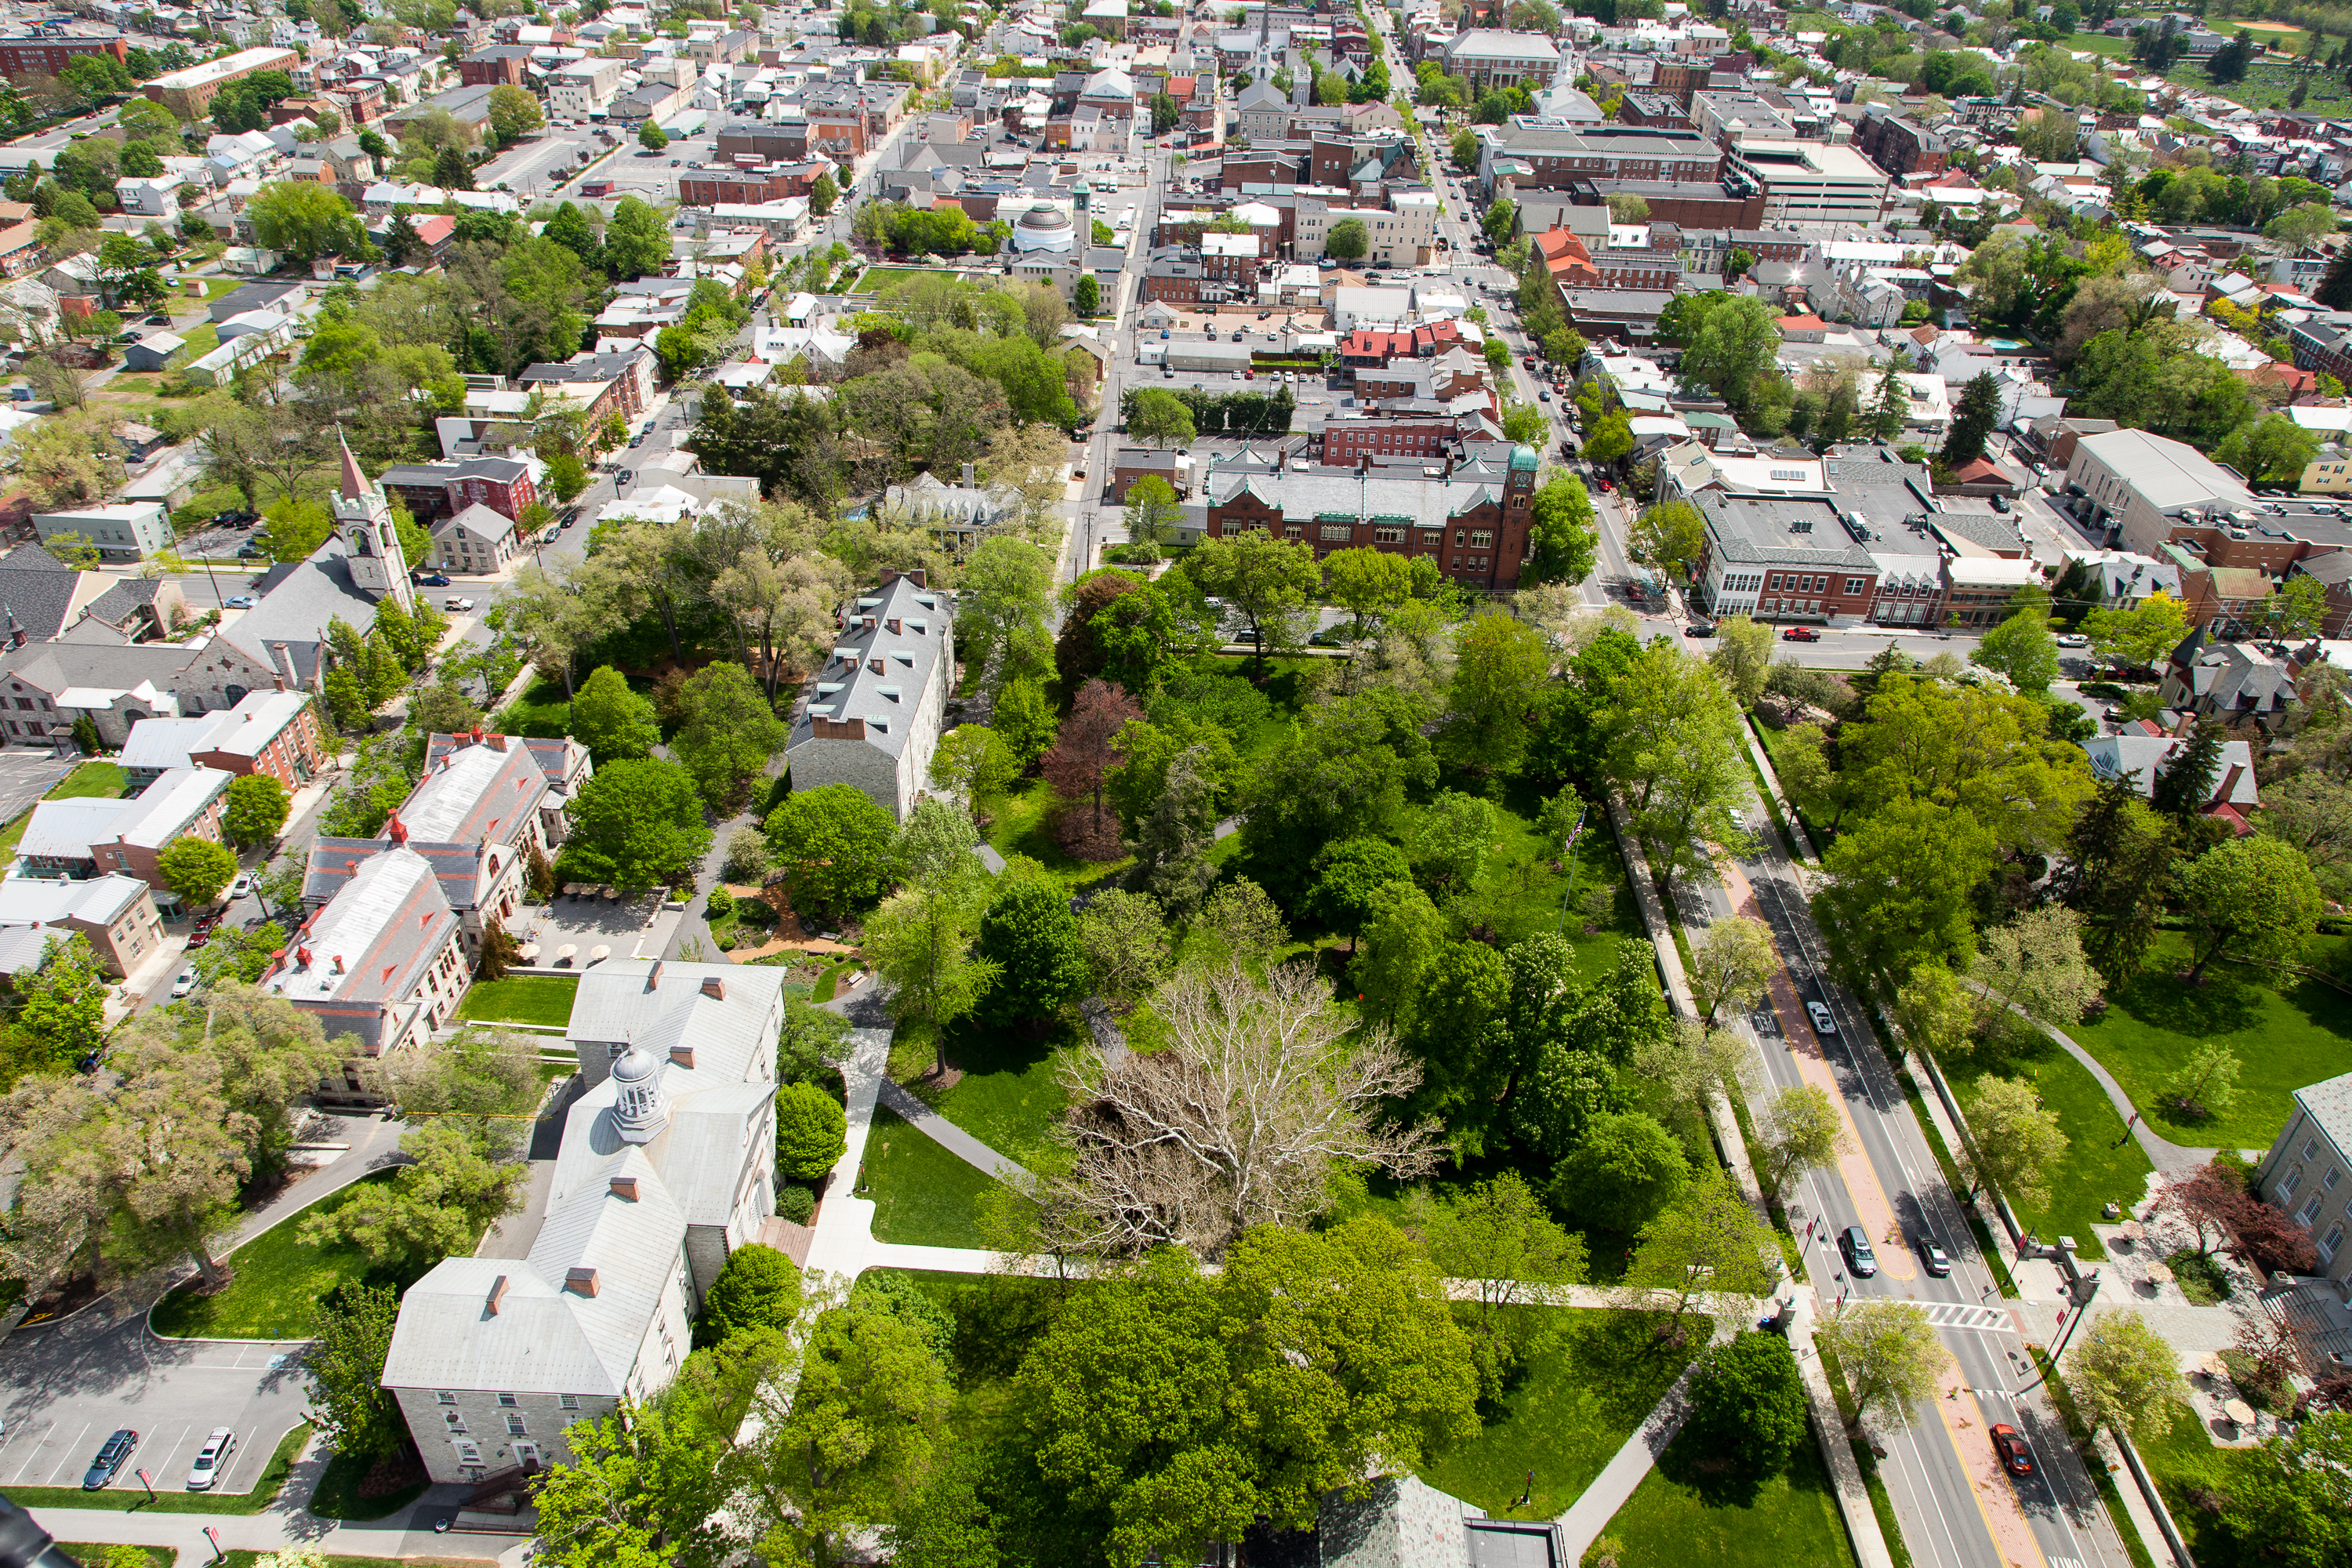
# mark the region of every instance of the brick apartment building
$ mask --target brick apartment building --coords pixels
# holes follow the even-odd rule
[[[266,47],[244,49],[236,54],[154,78],[142,85],[143,94],[185,121],[205,118],[214,97],[227,84],[268,70],[293,73],[301,68],[301,58],[290,49]]]
[[[523,46],[506,45],[483,48],[462,58],[457,63],[460,83],[468,86],[520,85],[532,53],[531,49]]]
[[[421,465],[396,465],[386,469],[379,480],[387,492],[399,498],[417,521],[424,523],[446,514],[457,514],[471,505],[481,504],[513,521],[539,499],[528,465],[518,459],[481,458],[455,462]]]
[[[1883,104],[1872,104],[1853,129],[1853,145],[1885,173],[1897,178],[1915,174],[1930,174],[1941,173],[1948,166],[1949,150],[1943,138],[1907,117],[1889,114]]]
[[[818,175],[836,172],[828,162],[812,161],[751,170],[680,172],[678,184],[681,205],[710,208],[723,205],[755,205],[793,197],[807,197]]]
[[[29,78],[58,76],[72,59],[105,54],[121,63],[127,58],[128,46],[120,35],[106,37],[58,36],[47,37],[18,37],[0,38],[0,74],[19,83]]]
[[[1579,180],[1633,180],[1705,185],[1720,184],[1727,158],[1722,149],[1696,130],[1614,126],[1578,126],[1546,117],[1523,115],[1483,132],[1478,178],[1490,190],[1504,177],[1517,189],[1565,190]]]
[[[1753,229],[1763,223],[1765,200],[1762,190],[1743,181],[1684,182],[1578,179],[1560,187],[1571,205],[1585,206],[1605,205],[1609,196],[1639,195],[1648,205],[1651,221],[1675,224],[1692,236],[1727,229]]]
[[[1624,125],[1647,128],[1694,129],[1685,105],[1674,94],[1652,89],[1633,89],[1625,93],[1622,100],[1617,118]]]

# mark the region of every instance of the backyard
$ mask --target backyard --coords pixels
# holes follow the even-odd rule
[[[2174,977],[2190,963],[2188,938],[2168,932],[2154,944],[2141,975],[2112,994],[2106,1015],[2067,1032],[2109,1071],[2163,1138],[2189,1145],[2266,1150],[2292,1111],[2291,1091],[2352,1068],[2352,996],[2319,979],[2222,963],[2208,968],[2204,984],[2189,988]],[[2242,1062],[2236,1102],[2226,1116],[2193,1120],[2158,1102],[2164,1082],[2200,1045],[2210,1041],[2229,1047]],[[2317,967],[2341,939],[2322,938],[2307,948],[2305,962]]]
[[[1486,1424],[1476,1437],[1432,1456],[1419,1472],[1424,1481],[1501,1518],[1552,1518],[1566,1510],[1629,1438],[1705,1342],[1706,1319],[1695,1319],[1688,1349],[1663,1348],[1654,1331],[1664,1314],[1628,1310],[1515,1308],[1517,1331],[1540,1337],[1540,1345],[1528,1355],[1525,1377],[1499,1400],[1500,1410],[1481,1410]],[[1533,1470],[1532,1501],[1518,1505]]]

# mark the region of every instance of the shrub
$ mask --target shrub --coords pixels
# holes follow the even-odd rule
[[[706,900],[706,918],[715,921],[724,919],[736,912],[736,900],[724,886],[719,886],[712,889]]]
[[[737,828],[728,840],[726,858],[722,873],[729,880],[743,883],[757,883],[763,880],[772,864],[772,855],[765,835],[756,826],[745,826]]]
[[[807,1225],[813,1217],[816,1205],[815,1194],[809,1187],[797,1184],[788,1184],[780,1188],[777,1194],[776,1211],[779,1217],[795,1224]]]
[[[766,1329],[781,1330],[788,1327],[802,1303],[799,1272],[786,1255],[764,1245],[750,1244],[734,1249],[706,1297],[703,1314],[695,1326],[698,1342],[714,1345],[740,1331]]]
[[[812,1084],[798,1083],[782,1086],[776,1097],[779,1172],[788,1178],[813,1182],[823,1178],[846,1150],[845,1116],[842,1105],[824,1090]]]

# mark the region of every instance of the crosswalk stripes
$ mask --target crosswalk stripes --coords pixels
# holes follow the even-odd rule
[[[2049,1556],[2046,1559],[2049,1568],[2083,1568],[2080,1560],[2072,1557]]]
[[[1937,1326],[1978,1330],[2001,1330],[2012,1327],[2010,1314],[2004,1310],[1961,1303],[1929,1303],[1925,1307],[1930,1321]]]

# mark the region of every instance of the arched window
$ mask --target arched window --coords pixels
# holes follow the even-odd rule
[[[358,552],[362,558],[372,556],[374,552],[372,534],[367,530],[361,530],[357,535]]]
[[[247,694],[247,689],[237,684],[229,684],[224,688],[229,705],[233,706],[241,701],[244,696]]]

